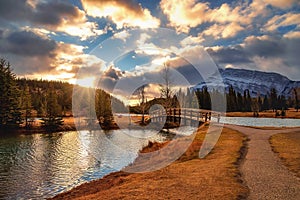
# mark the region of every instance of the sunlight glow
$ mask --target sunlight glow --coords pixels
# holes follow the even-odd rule
[[[84,87],[95,87],[95,85],[96,77],[85,77],[87,78],[78,79],[76,80],[76,84],[77,84]]]

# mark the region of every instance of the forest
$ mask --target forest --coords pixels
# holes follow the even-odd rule
[[[30,80],[23,78],[17,78],[15,74],[12,71],[10,64],[5,59],[0,59],[0,94],[1,92],[0,101],[0,128],[17,128],[22,125],[30,129],[34,118],[42,118],[42,126],[46,128],[52,128],[63,125],[63,117],[68,117],[72,116],[72,97],[74,85],[64,82],[59,81],[37,80]],[[113,102],[116,108],[122,111],[126,109],[125,105],[119,100],[113,97],[101,89],[93,89],[95,95],[94,102],[97,118],[99,122],[110,123],[112,119],[111,103]],[[84,93],[92,89],[78,86]],[[77,101],[86,101],[86,97],[83,97]]]
[[[20,79],[13,73],[10,64],[5,60],[0,58],[0,128],[17,128],[21,126],[30,128],[34,118],[41,118],[43,127],[49,128],[63,125],[63,117],[73,116],[72,111],[72,98],[74,85],[64,82],[57,81]],[[158,104],[168,105],[166,107],[175,107],[196,108],[212,110],[211,99],[221,99],[226,97],[227,112],[253,112],[257,114],[262,111],[272,109],[274,112],[281,111],[277,114],[284,116],[286,109],[293,107],[299,110],[299,101],[296,87],[293,91],[293,95],[286,97],[282,95],[278,95],[275,89],[271,88],[269,94],[262,97],[251,97],[249,90],[245,90],[243,94],[236,92],[231,85],[226,94],[215,91],[210,91],[205,87],[199,90],[194,91],[187,87],[185,91],[179,90],[171,96],[171,90],[168,88],[161,91],[168,91],[160,98],[156,98],[148,102],[141,101],[139,105],[130,107],[130,112],[137,113],[147,113],[151,105]],[[86,112],[82,114],[88,118],[90,109],[95,109],[96,113],[96,117],[100,124],[109,125],[113,120],[112,103],[114,106],[114,112],[128,112],[126,107],[123,102],[113,97],[103,90],[99,89],[86,88],[76,86],[83,90],[82,95],[77,101]],[[86,98],[86,93],[90,93],[92,89],[95,101],[93,102]],[[213,107],[215,111],[221,110],[222,102]]]

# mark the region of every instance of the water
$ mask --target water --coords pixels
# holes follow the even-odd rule
[[[0,136],[0,199],[42,199],[55,196],[57,194],[70,189],[83,183],[100,178],[107,174],[121,169],[134,161],[138,154],[138,151],[148,144],[148,140],[155,141],[164,141],[168,139],[166,135],[147,130],[143,131],[139,130],[130,131],[126,130],[116,130],[107,132],[100,131],[96,132],[80,131],[46,134]],[[296,127],[300,127],[300,119],[294,119],[255,118],[237,117],[222,117],[219,121],[223,123],[250,126]],[[211,120],[216,121],[216,119]]]
[[[271,118],[261,118],[243,117],[221,117],[220,122],[221,123],[228,124],[232,124],[244,126],[264,127],[300,127],[300,119],[291,119]],[[214,121],[218,121],[217,120],[213,118],[212,120]]]
[[[134,161],[137,156],[138,151],[148,144],[148,140],[157,141],[161,141],[166,140],[166,136],[149,131],[143,133],[139,131],[126,132],[119,130],[104,133],[103,131],[93,132],[86,131],[76,132],[68,132],[48,134],[42,134],[11,136],[0,136],[0,199],[41,199],[51,197],[57,194],[70,189],[85,182],[98,179],[111,172],[118,171],[129,164]]]

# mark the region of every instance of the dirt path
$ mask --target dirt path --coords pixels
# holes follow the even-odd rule
[[[296,131],[300,130],[300,128],[296,129],[278,130],[264,130],[252,128],[238,126],[232,125],[226,125],[226,127],[237,130],[247,135],[250,140],[248,143],[248,151],[244,162],[241,167],[241,171],[245,181],[250,190],[249,199],[264,199],[293,200],[291,199],[300,200],[300,179],[287,169],[280,160],[278,156],[273,152],[269,143],[269,138],[274,134],[286,132]]]

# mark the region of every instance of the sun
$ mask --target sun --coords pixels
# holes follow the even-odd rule
[[[96,82],[96,77],[91,77],[93,76],[89,77],[78,79],[75,80],[75,84],[77,84],[84,87],[89,87],[93,88],[96,87],[96,83],[95,80]]]

